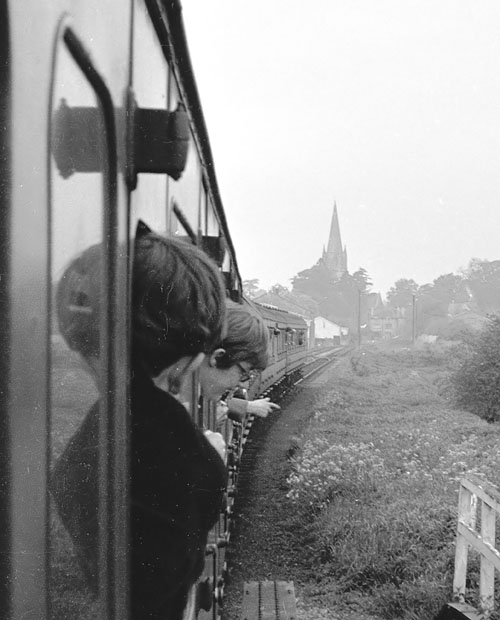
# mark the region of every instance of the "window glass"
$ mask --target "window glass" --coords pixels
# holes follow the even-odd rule
[[[272,328],[268,328],[268,332],[269,340],[268,351],[271,359],[271,361],[275,354],[275,340],[276,338],[274,334],[274,329]]]
[[[143,0],[137,0],[134,5],[133,57],[134,69],[132,80],[132,86],[137,104],[140,108],[159,109],[167,110],[168,72],[168,65],[163,55],[161,47],[157,43],[157,38],[147,10]],[[163,233],[167,231],[167,174],[139,173],[137,187],[131,194],[132,226],[135,227],[135,220],[142,219],[154,232]]]
[[[95,126],[104,123],[94,92],[62,41],[57,52],[52,109],[52,132],[50,173],[51,191],[51,272],[52,294],[50,393],[51,397],[50,552],[50,616],[53,620],[67,618],[86,620],[97,618],[97,599],[93,589],[99,580],[96,573],[97,537],[85,535],[86,529],[98,534],[92,515],[96,513],[98,498],[95,493],[90,501],[87,491],[80,484],[82,469],[72,453],[71,447],[91,409],[99,413],[97,402],[99,395],[97,376],[91,368],[99,365],[99,324],[95,320],[93,292],[86,265],[75,263],[75,259],[90,247],[103,241],[104,180],[103,176],[105,145],[96,137],[93,164],[96,172],[77,172],[72,167],[72,143],[67,141],[68,130],[75,130],[74,136],[95,135]],[[92,266],[96,273],[103,273],[99,257]],[[93,351],[93,365],[84,360],[83,350],[87,354]],[[65,113],[76,108],[85,110],[71,118]],[[77,511],[87,519],[75,518]]]
[[[195,234],[198,234],[201,183],[201,171],[193,139],[190,139],[186,166],[180,178],[176,181],[169,177],[168,182],[169,199],[172,205],[174,202],[182,212],[189,225]],[[173,213],[172,226],[172,234],[178,234],[179,226],[179,221]]]
[[[200,209],[199,226],[201,230],[201,233],[204,237],[206,234],[206,222],[207,200],[206,191],[204,187],[202,187],[200,198]]]
[[[230,255],[228,251],[224,251],[224,257],[222,263],[222,271],[228,274],[231,270],[231,259]]]
[[[198,153],[195,144],[192,134],[190,137],[186,166],[178,181],[168,177],[168,192],[170,205],[176,204],[189,224],[194,233],[197,234],[200,220],[200,207],[202,187],[202,176]],[[179,95],[174,79],[170,83],[169,110],[176,110],[179,99]],[[179,234],[179,221],[172,212],[171,229],[172,234]]]
[[[206,234],[208,236],[212,236],[217,237],[219,234],[219,226],[218,222],[213,206],[209,203],[207,206],[207,211]]]
[[[191,222],[187,218],[183,210],[175,200],[172,200],[170,208],[170,231],[174,236],[184,238],[192,243],[197,244],[198,240],[197,229],[193,227]]]

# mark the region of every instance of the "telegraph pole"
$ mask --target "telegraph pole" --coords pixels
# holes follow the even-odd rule
[[[412,344],[415,345],[416,335],[416,296],[414,293],[412,296]]]
[[[362,290],[358,289],[358,315],[357,319],[358,325],[358,348],[362,347],[361,346],[361,291]]]

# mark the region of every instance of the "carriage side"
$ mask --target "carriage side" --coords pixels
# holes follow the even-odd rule
[[[184,237],[206,249],[221,268],[229,294],[237,300],[242,289],[235,254],[218,191],[210,149],[185,41],[179,4],[139,0],[99,2],[95,0],[56,0],[50,3],[3,1],[0,5],[2,35],[0,49],[2,73],[2,177],[1,336],[2,342],[1,487],[2,498],[0,553],[3,575],[0,605],[7,618],[91,617],[120,618],[127,617],[127,515],[129,313],[131,248],[137,221],[142,219],[159,232]],[[94,600],[78,573],[76,557],[51,505],[48,483],[51,466],[96,399],[99,389],[105,396],[100,414],[99,453],[100,485],[99,596]],[[103,243],[100,340],[101,368],[97,383],[77,355],[69,350],[58,332],[54,297],[57,283],[66,265],[80,252],[95,243]],[[158,133],[166,138],[159,147],[154,138]]]

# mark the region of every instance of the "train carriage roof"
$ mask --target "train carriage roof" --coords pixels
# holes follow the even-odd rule
[[[245,298],[245,302],[251,306],[263,319],[274,322],[280,326],[288,326],[295,329],[307,329],[307,324],[304,318],[297,314],[268,305],[261,304],[257,302],[249,300]]]

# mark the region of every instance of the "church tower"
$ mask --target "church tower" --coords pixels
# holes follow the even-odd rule
[[[338,220],[337,206],[335,201],[334,205],[331,223],[329,238],[326,253],[323,249],[323,262],[332,274],[335,280],[339,280],[347,271],[347,249],[342,247],[339,223]]]

